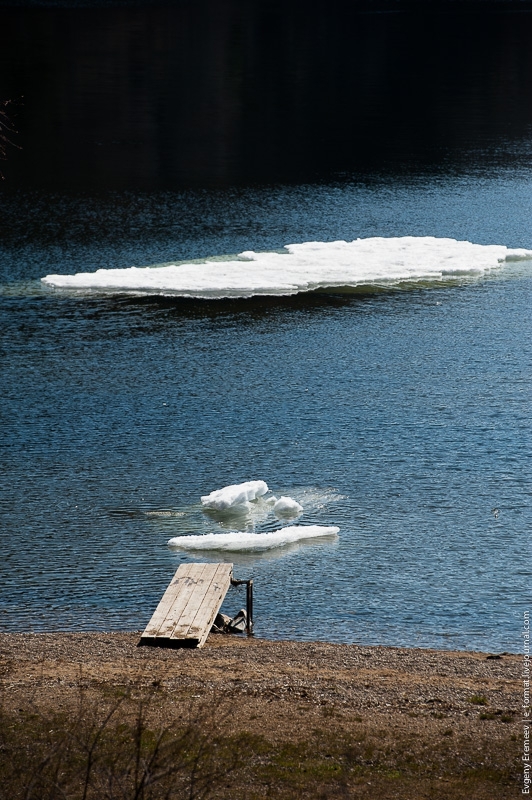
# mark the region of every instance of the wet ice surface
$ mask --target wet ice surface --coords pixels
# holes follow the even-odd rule
[[[256,480],[228,486],[214,491],[207,495],[201,497],[201,502],[204,507],[213,509],[219,511],[223,511],[243,506],[245,510],[251,509],[250,502],[264,495],[268,492],[268,486],[264,481]]]
[[[206,550],[235,552],[242,551],[256,552],[264,551],[283,546],[307,539],[315,539],[321,537],[333,537],[337,535],[340,529],[335,526],[315,526],[289,526],[276,531],[257,533],[236,532],[174,537],[167,542],[170,547],[194,551]]]
[[[461,276],[481,276],[514,259],[532,259],[532,250],[511,249],[501,245],[483,245],[436,237],[406,237],[390,238],[375,237],[356,241],[314,242],[286,245],[284,253],[243,251],[235,261],[229,259],[139,268],[101,269],[94,273],[79,273],[75,275],[48,275],[41,279],[43,284],[55,289],[114,292],[153,293],[194,298],[234,298],[262,295],[289,295],[321,289],[353,288],[375,284],[389,287],[403,283],[428,281],[439,282],[446,278],[457,278]]]
[[[273,511],[279,518],[296,516],[303,512],[303,507],[301,504],[289,497],[281,496],[273,505]]]
[[[292,526],[266,532],[255,532],[256,525],[265,525],[271,513],[280,519],[298,517],[303,511],[303,506],[292,498],[284,496],[278,499],[272,495],[268,495],[268,485],[263,480],[255,480],[221,488],[201,497],[201,504],[213,522],[218,522],[220,527],[229,527],[247,522],[252,531],[233,530],[229,533],[206,533],[202,535],[184,535],[171,538],[168,542],[168,546],[188,550],[222,550],[235,552],[242,551],[259,552],[285,546],[294,542],[326,536],[334,536],[339,532],[339,528],[334,526]]]

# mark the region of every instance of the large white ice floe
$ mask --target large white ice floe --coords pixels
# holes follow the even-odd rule
[[[305,539],[337,535],[340,529],[335,526],[324,526],[312,525],[310,526],[289,526],[273,532],[255,533],[237,532],[182,536],[174,537],[168,541],[168,546],[186,550],[214,550],[237,551],[262,551],[285,545]]]
[[[374,285],[383,287],[423,281],[438,281],[466,276],[480,276],[503,265],[507,261],[532,258],[532,250],[506,248],[502,245],[482,245],[446,238],[424,237],[405,237],[391,238],[373,237],[354,241],[314,242],[287,245],[284,252],[262,252],[246,251],[231,259],[114,269],[100,269],[93,273],[79,273],[75,275],[48,275],[41,280],[48,287],[65,290],[142,294],[151,293],[196,298],[250,297],[256,295],[289,295],[315,290],[329,290]]]
[[[219,511],[223,511],[241,506],[246,507],[248,503],[262,496],[268,492],[268,487],[265,481],[260,480],[256,480],[228,486],[214,491],[207,495],[201,497],[201,501],[203,506]]]

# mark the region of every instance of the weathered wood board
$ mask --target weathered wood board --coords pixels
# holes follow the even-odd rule
[[[233,564],[220,563],[197,564],[181,564],[171,581],[141,637],[139,645],[145,645],[176,648],[181,647],[203,647],[219,609],[231,584]]]

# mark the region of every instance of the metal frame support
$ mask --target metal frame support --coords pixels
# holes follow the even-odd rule
[[[231,586],[237,586],[246,584],[246,632],[248,636],[253,635],[253,579],[243,580],[238,580],[231,577]]]

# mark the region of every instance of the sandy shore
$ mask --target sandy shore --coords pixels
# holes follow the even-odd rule
[[[177,705],[192,697],[210,701],[220,697],[231,706],[231,732],[246,732],[272,742],[304,742],[316,737],[370,735],[387,744],[391,762],[399,758],[394,746],[403,754],[406,740],[415,763],[427,763],[427,776],[420,780],[420,797],[432,796],[429,784],[438,786],[438,797],[513,798],[519,790],[520,690],[520,657],[512,654],[493,654],[277,641],[211,635],[202,650],[137,648],[139,633],[74,633],[70,634],[0,634],[0,661],[3,701],[7,712],[15,714],[30,703],[42,711],[68,709],[76,700],[80,685],[95,698],[118,687],[162,687],[167,700],[157,706],[156,720],[163,725],[174,718]],[[327,797],[359,796],[414,797],[411,787],[401,794],[401,779],[393,783],[395,793],[377,794],[375,780],[360,781],[355,794],[315,794]],[[464,774],[486,770],[486,779],[471,786],[467,794],[454,794],[454,776],[463,782]],[[278,793],[263,796],[290,797],[278,787]],[[294,797],[315,796],[298,793]]]

